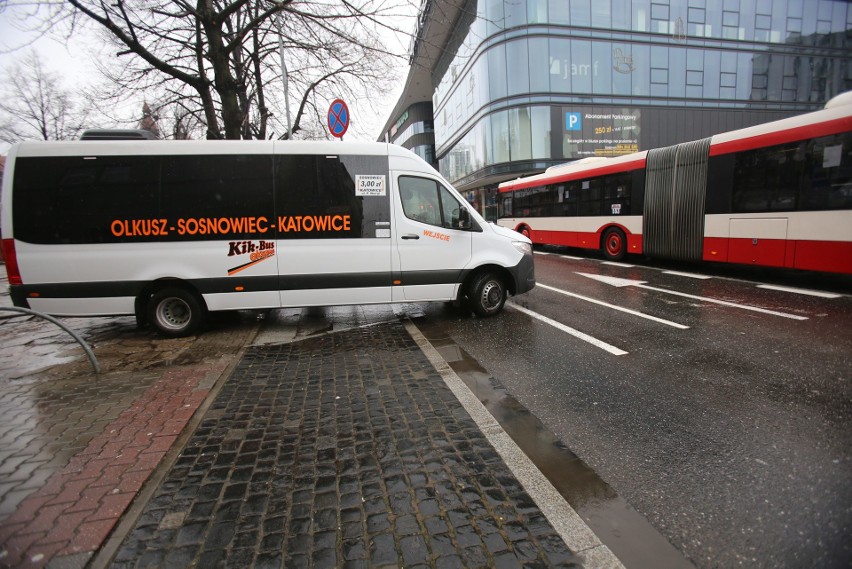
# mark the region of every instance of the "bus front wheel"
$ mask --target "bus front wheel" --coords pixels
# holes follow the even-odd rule
[[[153,294],[148,305],[148,322],[154,326],[161,335],[174,338],[187,336],[196,332],[200,327],[204,319],[205,311],[202,303],[192,292],[179,288],[165,288]]]
[[[603,238],[603,251],[608,260],[619,261],[625,258],[627,250],[627,241],[624,232],[617,228],[611,227],[605,231]]]

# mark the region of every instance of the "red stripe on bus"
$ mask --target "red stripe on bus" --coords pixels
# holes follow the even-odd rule
[[[825,122],[759,134],[753,136],[716,143],[711,143],[710,156],[715,156],[804,140],[846,132],[852,130],[852,117],[844,117]]]
[[[848,274],[852,274],[852,242],[830,241],[758,239],[756,243],[754,239],[720,238],[709,238],[704,238],[703,260],[710,261],[814,271]]]

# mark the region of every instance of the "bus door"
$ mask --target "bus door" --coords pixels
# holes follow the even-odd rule
[[[396,251],[394,267],[394,301],[451,300],[455,298],[463,269],[469,264],[472,256],[472,232],[464,226],[470,224],[465,205],[438,180],[419,173],[392,172],[395,183],[394,224],[394,239]]]

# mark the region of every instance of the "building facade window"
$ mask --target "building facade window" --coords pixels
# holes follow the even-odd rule
[[[794,114],[816,109],[835,95],[852,88],[852,3],[840,0],[529,0],[468,0],[469,20],[454,33],[455,41],[433,82],[435,152],[444,176],[467,183],[480,173],[513,172],[581,157],[592,151],[589,140],[599,141],[598,150],[615,155],[637,149],[643,117],[661,117],[666,108],[719,110],[718,118],[703,128],[724,130],[740,121],[747,127],[755,112]],[[689,139],[691,125],[668,131],[673,143]],[[610,134],[599,116],[613,116],[612,128],[637,129]],[[405,130],[399,140],[418,134]],[[601,112],[581,112],[601,105]]]

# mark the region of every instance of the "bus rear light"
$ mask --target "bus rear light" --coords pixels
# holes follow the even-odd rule
[[[14,239],[10,238],[2,240],[2,249],[5,262],[8,281],[10,285],[23,285],[18,265],[14,243]]]

